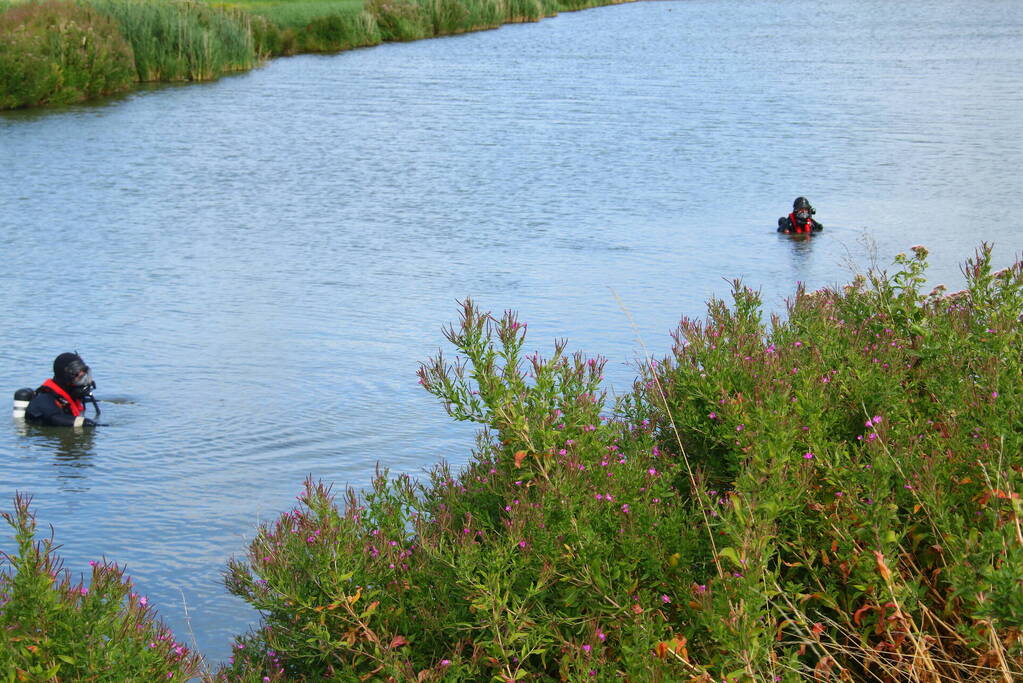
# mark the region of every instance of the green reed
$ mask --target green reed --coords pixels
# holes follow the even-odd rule
[[[295,2],[251,2],[235,3],[236,7],[250,13],[253,17],[253,31],[260,53],[271,55],[286,55],[309,52],[332,52],[380,44],[381,37],[374,18],[363,10],[362,0],[304,0]]]
[[[151,2],[144,0],[89,0],[93,6],[117,20],[134,50],[138,81],[209,80],[230,72],[248,69],[258,63],[249,15],[239,11],[214,8],[201,2]]]

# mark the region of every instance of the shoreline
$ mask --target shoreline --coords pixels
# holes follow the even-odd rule
[[[636,0],[403,0],[394,4],[384,0],[329,0],[301,3],[244,1],[230,4],[160,1],[142,4],[124,0],[0,0],[0,110],[33,109],[83,103],[133,91],[145,83],[209,82],[233,73],[247,72],[275,58],[305,54],[332,54],[394,42],[407,42],[501,28],[505,24],[534,23],[561,13],[640,1]]]

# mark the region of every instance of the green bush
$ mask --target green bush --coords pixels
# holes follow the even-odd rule
[[[52,539],[35,540],[36,522],[30,511],[30,498],[15,496],[13,513],[2,513],[3,519],[15,530],[18,555],[0,555],[0,669],[10,681],[186,681],[199,674],[201,660],[183,645],[175,642],[172,633],[158,621],[146,598],[133,593],[131,583],[117,566],[106,562],[93,563],[90,585],[72,581],[69,572],[62,570]]]
[[[383,41],[412,41],[436,36],[434,29],[432,17],[426,10],[423,5],[415,0],[366,0],[365,5],[366,9],[376,20]]]
[[[57,0],[12,5],[0,14],[0,109],[73,103],[125,90],[132,85],[134,79],[132,50],[116,24],[91,8]]]
[[[382,39],[376,22],[370,14],[360,11],[326,15],[313,19],[296,38],[298,52],[331,52],[378,44]]]
[[[466,303],[461,324],[446,333],[460,355],[452,365],[440,357],[423,366],[419,378],[455,418],[484,424],[475,456],[458,476],[441,464],[425,484],[381,472],[362,498],[349,490],[340,510],[327,487],[309,480],[298,507],[259,531],[245,559],[230,563],[226,584],[263,614],[262,627],[238,641],[233,663],[217,672],[217,680],[607,680],[1009,680],[1023,675],[1023,535],[1023,453],[1020,313],[1023,308],[1023,263],[993,274],[986,246],[967,266],[968,286],[962,293],[922,295],[926,250],[898,258],[895,275],[877,271],[842,290],[798,291],[786,319],[763,323],[758,296],[736,282],[733,307],[713,300],[705,322],[684,320],[671,357],[645,365],[634,390],[607,413],[601,382],[603,360],[566,355],[561,341],[550,358],[522,354],[525,327],[509,313],[496,320]]]

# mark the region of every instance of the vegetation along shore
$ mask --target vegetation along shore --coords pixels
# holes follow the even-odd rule
[[[963,267],[968,282],[961,292],[925,291],[926,249],[899,256],[891,272],[874,270],[842,288],[795,292],[786,315],[764,319],[758,294],[736,281],[731,303],[713,299],[703,320],[683,319],[668,357],[644,362],[631,392],[610,404],[602,387],[603,359],[572,353],[559,341],[548,356],[524,352],[526,326],[511,313],[491,317],[466,300],[460,322],[445,331],[457,354],[452,363],[440,356],[421,365],[420,382],[455,418],[482,425],[475,453],[460,472],[439,464],[423,482],[380,472],[368,492],[344,491],[339,502],[326,484],[307,480],[298,506],[258,529],[246,553],[227,566],[226,587],[258,610],[260,624],[234,641],[231,661],[209,665],[169,632],[115,564],[98,561],[80,582],[61,570],[52,539],[38,540],[28,497],[21,493],[5,518],[17,533],[17,553],[5,558],[0,575],[0,670],[14,680],[314,681],[619,681],[1011,681],[1023,678],[1023,331],[1023,261],[996,273],[985,245]]]
[[[0,110],[74,103],[125,91],[142,82],[211,80],[228,73],[251,69],[271,57],[313,52],[334,52],[392,41],[408,41],[499,27],[504,23],[537,21],[557,13],[622,2],[618,0],[244,0],[226,3],[185,0],[0,0]]]

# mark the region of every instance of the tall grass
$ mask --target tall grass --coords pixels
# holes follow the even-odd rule
[[[78,102],[127,89],[133,82],[133,55],[131,47],[121,34],[116,24],[92,8],[58,0],[39,3],[0,5],[0,109]]]
[[[309,480],[297,507],[259,530],[245,560],[230,563],[227,586],[263,614],[261,628],[238,641],[234,661],[215,675],[221,681],[352,679],[406,680],[973,681],[1009,681],[1023,678],[1023,353],[1023,264],[995,273],[987,246],[965,265],[969,285],[961,293],[923,292],[926,250],[898,257],[896,273],[874,272],[843,289],[796,292],[787,319],[764,322],[757,294],[736,282],[733,305],[711,301],[705,321],[684,320],[671,356],[645,364],[634,391],[611,408],[600,390],[603,360],[568,354],[560,341],[549,357],[523,353],[525,328],[512,313],[494,318],[467,302],[460,323],[445,332],[459,354],[453,364],[439,356],[422,367],[421,382],[455,418],[484,424],[476,455],[461,474],[439,465],[426,483],[380,473],[364,497],[348,491],[339,507],[328,487]]]
[[[253,15],[261,24],[253,23],[254,31],[257,35],[257,44],[265,46],[262,51],[271,55],[286,55],[308,52],[331,52],[379,44],[382,39],[374,17],[363,10],[362,0],[300,0],[295,2],[247,2],[236,5]]]
[[[215,8],[203,3],[186,1],[152,2],[145,0],[88,0],[98,9],[116,19],[133,48],[138,81],[153,81],[209,80],[226,73],[252,68],[258,61],[249,16],[245,12]]]

